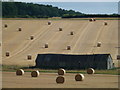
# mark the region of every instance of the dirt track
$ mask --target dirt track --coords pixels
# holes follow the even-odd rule
[[[117,63],[116,56],[118,53],[118,21],[116,20],[105,20],[109,23],[108,24],[107,26],[104,26],[104,20],[99,20],[95,22],[90,22],[86,20],[71,20],[67,19],[69,20],[51,20],[52,21],[52,25],[47,25],[47,23],[49,20],[3,20],[3,30],[2,28],[3,34],[3,54],[2,56],[3,60],[3,64],[12,65],[27,65],[27,66],[31,65],[35,65],[35,62],[34,62],[38,53],[75,53],[79,54],[98,53],[109,53],[111,54],[115,64],[117,67]],[[102,43],[102,47],[99,48],[95,46],[97,42],[101,42]],[[30,54],[33,56],[32,60],[27,60],[27,55]],[[6,57],[5,54],[6,51],[10,51],[10,57]],[[66,46],[68,45],[71,45],[72,49],[70,50],[66,50]],[[49,48],[47,49],[44,48],[44,44],[47,43],[49,44]],[[35,40],[30,40],[30,36],[33,35],[34,35]],[[17,31],[19,27],[23,28],[21,32]],[[59,32],[59,27],[63,27],[63,31]],[[70,35],[70,31],[72,31],[76,34],[73,35]],[[4,24],[8,24],[8,28],[4,28]]]
[[[36,78],[31,77],[30,72],[26,72],[23,76],[16,76],[15,72],[3,72],[3,88],[118,88],[118,76],[116,75],[98,75],[100,74],[94,75],[89,75],[85,74],[85,78],[84,81],[76,82],[74,78],[75,78],[75,74],[71,74],[67,73],[65,76],[65,83],[63,84],[57,84],[56,81],[57,73],[40,73],[40,76]]]

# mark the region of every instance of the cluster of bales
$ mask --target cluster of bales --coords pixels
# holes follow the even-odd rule
[[[5,54],[7,58],[8,57],[10,56],[10,52],[8,51],[7,50]],[[29,53],[29,55],[27,55],[27,59],[30,60],[32,59],[32,57]],[[32,34],[30,37],[30,40],[33,40],[34,38],[34,36]],[[21,31],[22,31],[22,28],[20,27],[16,30]],[[4,27],[7,28],[9,26],[6,24],[4,24]]]
[[[71,50],[71,46],[69,44],[66,48],[66,50]],[[97,47],[101,47],[102,43],[100,42],[98,42],[97,45]],[[47,48],[48,48],[48,43],[46,43],[44,47]]]
[[[27,55],[27,60],[32,60],[32,55],[30,54]],[[10,52],[8,50],[6,53],[6,57],[9,57],[10,56]]]
[[[60,68],[58,71],[58,76],[56,78],[56,83],[59,84],[63,84],[65,81],[65,76],[66,72],[65,69]],[[83,74],[79,73],[78,72],[75,76],[75,81],[82,81],[86,78],[85,77]],[[38,77],[40,74],[41,73],[37,70],[31,72],[31,77]],[[25,74],[24,70],[22,69],[20,69],[16,71],[16,75],[19,76],[21,76]],[[94,74],[95,72],[96,71],[92,68],[88,68],[90,69],[87,69],[87,74]]]
[[[69,44],[66,48],[66,50],[71,50],[71,46]],[[48,48],[49,47],[48,43],[45,43],[44,48]]]
[[[71,50],[71,46],[67,46],[67,50]],[[50,21],[48,21],[48,25],[51,25],[53,23]],[[47,48],[48,48],[48,43],[46,43],[44,47]],[[70,35],[74,35],[74,32],[72,31],[71,30]],[[62,29],[60,26],[59,31],[63,31],[63,27]]]
[[[34,36],[32,34],[30,37],[30,40],[33,40],[34,38]],[[22,30],[22,28],[20,27],[17,29],[20,33]],[[4,24],[4,27],[7,28],[9,26],[6,24]]]
[[[71,46],[69,44],[66,48],[66,50],[71,50]],[[10,52],[8,50],[6,53],[7,58],[9,55],[10,57]],[[101,42],[98,42],[97,45],[97,47],[101,47]],[[32,34],[30,37],[30,40],[33,40],[34,38],[34,36]],[[44,48],[48,48],[48,43],[45,43]],[[29,60],[33,57],[31,55],[28,55],[28,60]],[[90,21],[96,21],[96,19],[92,18],[91,17]],[[74,35],[74,32],[72,31],[71,30],[70,35]],[[22,30],[21,26],[19,29],[18,27],[18,31],[22,31]],[[51,25],[52,22],[50,21],[49,20],[48,25]],[[63,31],[63,30],[60,26],[59,31]],[[6,25],[5,23],[5,27],[8,27],[7,23]],[[104,22],[105,25],[107,25],[107,22]]]
[[[25,74],[24,70],[22,69],[20,69],[16,71],[16,75],[19,76],[21,76]],[[37,69],[36,71],[32,71],[31,73],[31,77],[38,77],[40,73],[39,72]]]
[[[95,21],[97,20],[94,18],[90,18],[89,20],[90,22]]]
[[[19,26],[18,31],[22,31],[22,28],[20,27]],[[6,24],[4,24],[4,27],[7,28],[9,26]]]
[[[71,50],[71,46],[69,44],[66,49],[69,50]],[[94,18],[90,18],[89,21],[96,21],[96,19]],[[101,47],[101,42],[98,42],[97,45],[97,47]],[[74,35],[74,32],[72,31],[71,30],[70,35]],[[52,22],[50,21],[48,21],[48,25],[51,25]],[[45,46],[45,48],[48,48],[48,43],[46,43]],[[63,31],[63,29],[61,28],[59,28],[59,31]],[[104,25],[107,25],[107,22],[104,22]]]
[[[66,48],[67,50],[71,50],[71,46],[69,44]],[[10,56],[10,52],[8,50],[6,53],[7,58],[8,57]],[[90,18],[89,21],[96,21],[96,19],[94,18]],[[97,47],[101,47],[101,42],[98,42],[97,45]],[[32,34],[30,37],[30,40],[33,40],[34,38],[34,36]],[[28,55],[28,59],[29,61],[32,57],[33,56]],[[48,25],[51,25],[53,23],[50,21],[48,21]],[[44,47],[47,48],[48,48],[48,43],[46,43]],[[18,31],[22,31],[22,28],[20,27],[19,26]],[[74,35],[74,32],[72,31],[71,30],[70,35]],[[7,28],[9,26],[6,24],[4,24],[4,27]],[[62,29],[60,26],[59,31],[63,31],[63,27]],[[106,21],[105,20],[104,25],[108,25]]]
[[[90,18],[89,21],[92,22],[96,21],[96,19],[94,18]],[[105,26],[109,24],[105,21],[104,24]]]

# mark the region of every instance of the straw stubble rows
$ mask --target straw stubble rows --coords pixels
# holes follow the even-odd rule
[[[118,31],[117,20],[107,20],[105,21],[109,24],[108,25],[104,25],[105,20],[99,20],[91,22],[88,21],[90,20],[51,20],[50,25],[48,25],[48,20],[3,20],[3,30],[2,28],[3,36],[3,56],[2,54],[3,60],[3,64],[14,65],[12,64],[19,65],[35,65],[35,61],[37,54],[44,53],[63,53],[67,54],[68,53],[75,54],[75,53],[79,54],[98,53],[110,53],[114,60],[116,66],[117,64],[116,57],[118,53]],[[26,57],[30,54],[32,57],[32,59],[28,61]],[[8,57],[6,57],[5,53],[8,52],[9,50],[10,56]],[[100,47],[98,46],[97,48],[97,43],[99,43],[100,41],[101,45]],[[23,30],[20,32],[18,32],[19,27],[20,28]],[[62,31],[59,31],[59,28],[62,28]],[[73,31],[73,35],[69,34]],[[7,27],[4,27],[5,24],[7,24]]]

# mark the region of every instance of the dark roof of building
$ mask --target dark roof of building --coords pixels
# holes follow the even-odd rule
[[[92,68],[99,69],[109,69],[108,67],[108,63],[110,67],[112,64],[112,58],[110,54],[81,54],[83,55],[79,54],[81,55],[77,54],[38,54],[37,58],[36,59],[36,67],[53,69],[63,67],[61,68],[70,69],[84,69],[92,67]]]
[[[72,59],[77,60],[79,59],[80,60],[85,59],[83,60],[87,59],[85,60],[89,59],[89,60],[94,58],[94,60],[107,60],[105,59],[108,58],[109,55],[112,60],[112,58],[110,54],[51,54],[47,53],[49,54],[38,54],[38,57],[41,57],[43,59],[47,59],[44,57],[48,57],[52,59],[54,58],[55,59],[59,59],[57,58],[61,59],[62,57],[62,60],[69,60],[67,59],[72,60],[70,59],[74,60]],[[98,59],[98,58],[99,58],[100,59]]]

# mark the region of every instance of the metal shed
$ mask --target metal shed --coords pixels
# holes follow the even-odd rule
[[[65,54],[38,54],[37,58],[36,59],[36,66],[37,68],[48,69],[57,69],[62,68],[71,70],[75,70],[91,68],[98,69],[111,69],[115,66],[113,66],[113,62],[112,58],[110,54],[97,54],[81,55]]]

